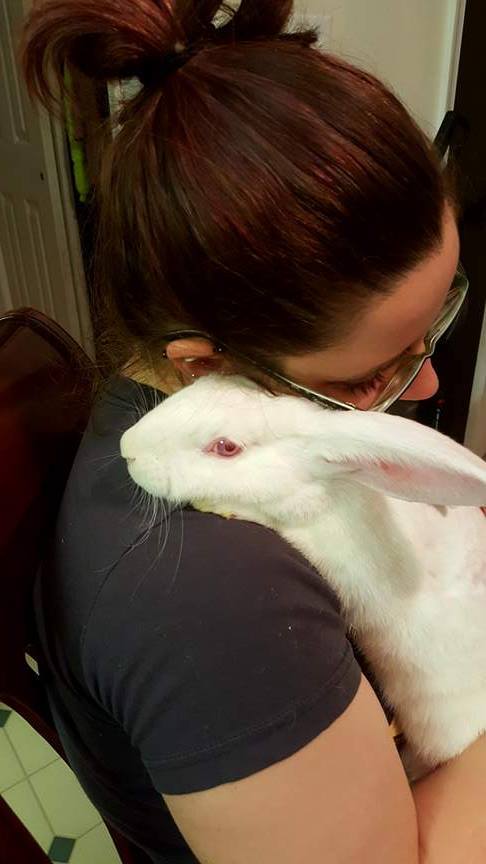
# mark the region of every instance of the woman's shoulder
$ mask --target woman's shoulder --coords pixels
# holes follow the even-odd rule
[[[204,782],[209,786],[243,777],[296,751],[342,714],[356,694],[361,675],[333,592],[299,553],[271,531],[253,523],[228,520],[209,514],[182,510],[171,514],[169,527],[162,528],[160,544],[145,543],[119,561],[93,608],[85,645],[84,662],[88,683],[105,696],[107,710],[115,704],[120,707],[120,721],[129,729],[159,792],[187,792]]]
[[[162,515],[125,546],[123,552],[110,568],[99,572],[95,597],[85,631],[86,635],[97,620],[103,622],[109,609],[111,622],[118,621],[121,633],[136,609],[147,621],[151,615],[160,622],[166,619],[169,628],[175,618],[193,631],[203,618],[207,626],[218,626],[223,618],[246,632],[249,626],[257,626],[270,639],[282,637],[283,628],[297,639],[296,629],[304,633],[308,624],[319,621],[318,631],[327,653],[342,652],[346,637],[346,628],[338,598],[332,588],[298,550],[273,531],[253,522],[232,519],[184,508],[164,512],[162,507]]]
[[[339,600],[333,589],[300,552],[274,531],[253,522],[223,517],[191,508],[178,508],[167,511],[162,507],[159,516],[126,551],[112,570],[110,592],[123,592],[127,579],[134,597],[142,590],[148,600],[154,591],[157,599],[165,596],[165,604],[182,602],[188,597],[202,606],[225,604],[228,609],[239,597],[239,602],[248,605],[255,604],[262,615],[268,607],[282,604],[294,613],[312,608],[327,612],[329,621],[335,620],[343,633],[345,629]]]

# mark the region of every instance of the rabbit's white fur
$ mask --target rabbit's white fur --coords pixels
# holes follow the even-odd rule
[[[172,396],[141,419],[123,435],[120,447],[134,481],[154,496],[257,522],[273,529],[301,551],[338,593],[347,623],[370,662],[380,686],[406,736],[410,754],[429,768],[458,754],[486,729],[486,521],[479,507],[486,504],[486,465],[476,456],[447,437],[410,420],[374,412],[329,412],[299,397],[269,395],[241,377],[208,376]],[[213,440],[225,437],[243,446],[241,454],[226,459],[203,451]]]

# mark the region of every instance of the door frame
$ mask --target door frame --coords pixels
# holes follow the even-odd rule
[[[486,312],[483,321],[471,396],[465,438],[465,445],[482,457],[486,456]]]
[[[486,306],[483,317],[470,400],[464,442],[467,447],[482,457],[486,456]],[[450,103],[453,108],[457,89],[462,40],[466,7],[468,0],[459,0],[460,9],[458,11],[459,19],[453,72],[451,77]]]
[[[38,107],[38,113],[46,166],[46,179],[49,189],[57,239],[59,248],[65,250],[61,263],[64,283],[62,295],[56,296],[57,303],[62,303],[67,314],[70,335],[78,341],[91,358],[94,359],[94,344],[85,274],[82,255],[78,224],[76,216],[70,160],[65,131],[61,122],[49,115],[43,107]]]
[[[465,19],[467,0],[457,0],[457,4],[454,28],[453,46],[451,58],[448,92],[448,110],[453,110],[455,102],[459,71],[460,59]]]

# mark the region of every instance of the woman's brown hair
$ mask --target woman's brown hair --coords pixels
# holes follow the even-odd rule
[[[49,75],[52,68],[61,83],[66,60],[99,81],[137,77],[145,84],[121,112],[119,131],[106,150],[96,190],[99,212],[96,264],[97,308],[105,333],[103,357],[110,371],[117,371],[133,354],[157,366],[164,350],[164,334],[175,326],[203,330],[235,351],[278,369],[278,358],[324,348],[342,338],[372,294],[389,292],[395,281],[441,245],[444,203],[452,194],[432,146],[399,101],[378,79],[315,47],[311,31],[284,33],[292,8],[292,0],[243,0],[235,13],[223,8],[220,0],[42,0],[31,12],[24,33],[23,66],[29,89],[49,106],[53,102]],[[225,14],[227,23],[214,27],[216,14]]]

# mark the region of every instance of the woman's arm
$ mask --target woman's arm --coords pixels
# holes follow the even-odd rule
[[[417,819],[412,795],[381,707],[367,680],[363,677],[357,694],[348,709],[324,732],[289,758],[238,782],[225,784],[207,791],[178,796],[164,796],[166,803],[185,838],[202,864],[304,864],[419,864]]]
[[[486,856],[486,737],[482,736],[459,757],[442,766],[430,775],[413,785],[412,789],[418,816],[418,821],[421,861],[425,864],[485,864]]]
[[[363,677],[358,693],[345,713],[312,742],[287,759],[243,780],[194,794],[164,797],[181,831],[202,864],[301,864],[306,861],[315,864],[484,864],[486,857],[486,738],[480,739],[456,760],[443,766],[410,789],[381,708],[367,680]]]

